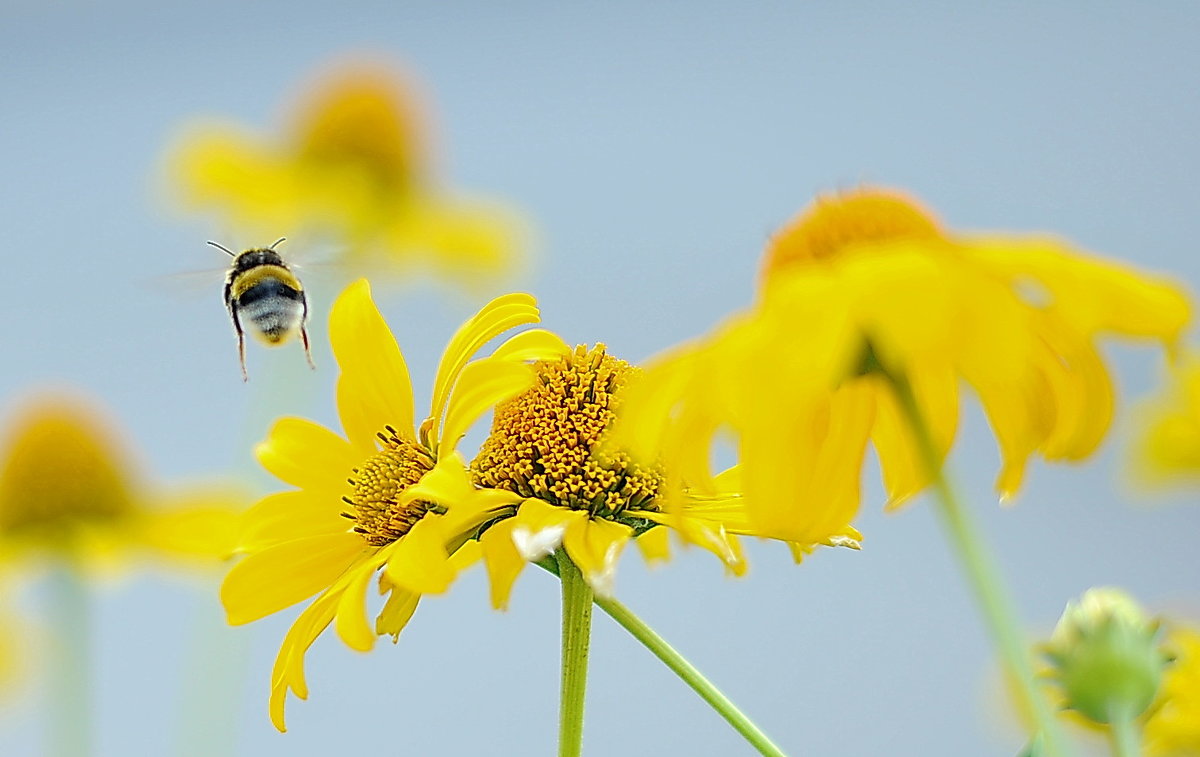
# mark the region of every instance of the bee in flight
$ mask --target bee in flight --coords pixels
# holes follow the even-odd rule
[[[215,242],[207,242],[232,257],[224,288],[224,300],[237,334],[239,357],[244,381],[248,380],[245,357],[245,343],[243,323],[265,343],[272,346],[282,344],[295,334],[299,334],[309,365],[315,369],[305,326],[307,315],[307,303],[303,288],[299,280],[274,248],[286,238],[281,238],[267,248],[255,248],[236,253]]]

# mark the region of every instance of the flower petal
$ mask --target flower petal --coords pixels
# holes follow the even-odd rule
[[[507,609],[512,586],[526,565],[526,561],[513,542],[513,529],[517,524],[514,518],[509,518],[491,526],[480,538],[482,553],[489,579],[491,605],[494,609],[501,610]]]
[[[668,561],[670,557],[669,536],[667,528],[657,527],[646,531],[635,539],[635,544],[646,563],[652,565]]]
[[[307,698],[308,693],[303,666],[305,653],[315,640],[333,620],[342,591],[331,588],[322,594],[299,615],[286,634],[276,658],[272,673],[269,712],[271,721],[280,732],[286,732],[284,713],[287,692],[290,688],[301,699]]]
[[[438,447],[439,454],[454,448],[470,427],[486,412],[500,402],[512,398],[531,386],[535,379],[535,374],[530,365],[486,358],[468,364],[462,371],[458,383],[458,390],[448,408]]]
[[[360,452],[374,452],[376,435],[390,424],[403,438],[413,440],[414,418],[412,385],[406,364],[395,338],[372,299],[368,282],[362,278],[348,287],[335,301],[330,314],[330,340],[341,372],[337,384],[338,411],[344,431]]]
[[[611,596],[617,561],[622,550],[632,537],[632,529],[626,525],[603,519],[586,518],[573,521],[568,527],[563,538],[563,546],[595,592],[602,596]]]
[[[378,554],[371,559],[356,567],[337,605],[335,620],[335,628],[339,636],[347,646],[358,651],[367,652],[373,648],[376,635],[367,619],[366,610],[366,589],[383,560],[384,555]]]
[[[400,588],[421,594],[436,594],[445,593],[457,576],[461,565],[451,559],[451,551],[456,549],[467,538],[458,531],[452,531],[447,523],[440,515],[428,514],[415,524],[394,546],[394,550],[388,560],[385,572],[388,581]]]
[[[323,491],[339,491],[353,468],[362,461],[350,444],[333,432],[314,422],[297,417],[285,417],[277,421],[272,427],[266,440],[255,446],[255,454],[264,468],[285,482],[299,488]]]
[[[420,594],[397,587],[393,587],[390,591],[388,598],[376,620],[375,629],[377,635],[391,635],[394,642],[398,641],[398,636],[408,623],[415,612],[419,602]]]
[[[571,348],[556,334],[544,329],[531,329],[510,337],[495,350],[490,357],[496,359],[520,362],[529,361],[552,360],[571,352]]]
[[[332,494],[323,494],[307,490],[296,490],[276,493],[265,497],[242,514],[240,521],[240,531],[237,543],[237,551],[250,552],[260,551],[275,544],[301,538],[326,534],[344,533],[349,530],[349,521],[341,516],[343,501],[334,499]]]
[[[239,625],[253,621],[302,601],[334,583],[367,548],[361,537],[352,532],[309,537],[280,544],[247,556],[232,568],[222,584],[220,594],[230,625]]]

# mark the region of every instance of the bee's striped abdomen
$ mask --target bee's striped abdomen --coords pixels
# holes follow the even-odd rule
[[[269,343],[277,343],[298,329],[303,322],[306,306],[304,293],[278,278],[270,276],[263,278],[244,289],[236,299],[238,315]]]

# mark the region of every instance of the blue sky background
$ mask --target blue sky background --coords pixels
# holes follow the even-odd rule
[[[0,402],[5,420],[22,395],[44,384],[80,386],[120,416],[148,471],[163,482],[249,468],[248,449],[274,415],[296,411],[334,425],[329,345],[314,348],[320,371],[310,374],[297,347],[271,352],[250,345],[251,385],[242,385],[217,277],[198,297],[164,290],[159,277],[223,264],[203,243],[224,233],[212,220],[173,213],[157,179],[163,149],[186,119],[211,114],[270,129],[296,89],[324,64],[361,51],[406,64],[431,96],[445,171],[458,186],[506,197],[526,210],[540,230],[539,262],[524,280],[505,283],[537,294],[546,323],[572,342],[606,341],[614,354],[635,361],[707,328],[750,300],[760,251],[768,235],[819,192],[873,183],[909,188],[958,229],[1053,230],[1089,249],[1200,282],[1200,46],[1200,8],[1190,3],[1011,3],[988,9],[954,3],[610,3],[589,8],[546,3],[363,3],[344,9],[320,3],[44,3],[9,0],[1,7],[0,240]],[[488,610],[483,576],[472,572],[447,596],[426,601],[400,642],[361,656],[324,637],[309,654],[311,701],[289,703],[290,733],[277,735],[265,717],[269,665],[294,610],[243,629],[222,629],[213,580],[133,575],[96,595],[98,755],[207,754],[228,735],[234,755],[552,754],[557,734],[558,596],[554,582],[531,570],[519,583],[508,614]],[[693,551],[654,572],[628,554],[618,577],[618,596],[673,642],[790,752],[799,755],[1015,755],[1022,741],[999,702],[991,648],[930,507],[922,502],[886,517],[873,470],[859,526],[867,538],[863,552],[827,551],[796,568],[779,547],[750,545],[751,575],[728,580],[714,560]],[[1199,617],[1196,494],[1136,505],[1121,477],[1128,412],[1100,454],[1077,468],[1036,465],[1016,506],[1001,510],[989,488],[998,460],[980,413],[970,410],[953,465],[1015,588],[1031,631],[1048,633],[1066,600],[1094,584],[1124,585],[1154,609]],[[589,754],[748,754],[722,722],[619,628],[597,616],[584,746]],[[409,360],[422,405],[444,340],[478,303],[426,279],[383,290],[379,299]],[[42,724],[35,683],[26,700],[0,713],[4,755],[40,755]],[[1159,355],[1146,348],[1107,349],[1125,398],[1146,394],[1158,379]],[[322,320],[335,291],[314,281],[316,320]],[[31,584],[22,607],[36,617],[40,587]],[[194,724],[235,712],[232,728]]]

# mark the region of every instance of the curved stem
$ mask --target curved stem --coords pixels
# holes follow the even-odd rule
[[[90,699],[91,672],[88,646],[91,639],[89,624],[87,588],[78,568],[69,557],[64,557],[50,576],[50,618],[55,637],[55,651],[49,661],[51,715],[48,754],[60,757],[84,757],[89,754],[92,731]]]
[[[939,505],[938,511],[981,609],[989,631],[1013,680],[1017,683],[1020,696],[1027,710],[1033,714],[1036,725],[1043,737],[1044,755],[1068,755],[1067,746],[1056,718],[1036,682],[1030,651],[1018,626],[1015,607],[994,560],[970,515],[943,471],[942,459],[907,378],[884,372],[894,390],[901,409],[914,435],[920,457],[925,465]]]
[[[564,550],[560,549],[555,554],[562,590],[562,637],[559,757],[578,757],[581,753],[593,595],[592,589]]]

